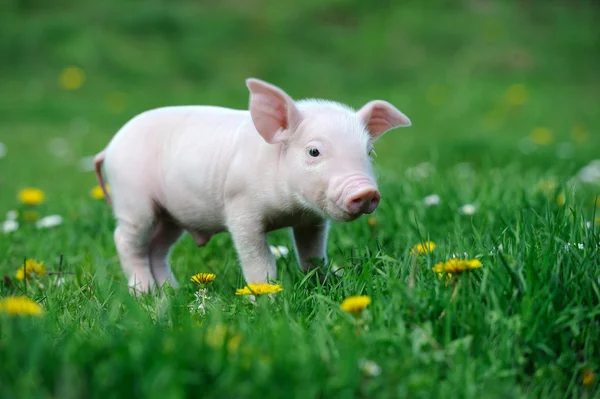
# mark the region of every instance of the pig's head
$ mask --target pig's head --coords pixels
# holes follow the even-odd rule
[[[280,146],[279,173],[291,195],[306,208],[337,221],[349,221],[373,212],[379,204],[380,196],[371,165],[372,145],[378,138],[390,129],[411,124],[410,120],[392,105],[382,100],[371,101],[357,111],[338,103],[319,100],[306,100],[295,102],[281,89],[257,79],[248,79],[246,83],[250,91],[250,112],[255,128],[267,143]]]

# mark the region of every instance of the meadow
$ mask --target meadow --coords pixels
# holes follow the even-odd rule
[[[600,398],[600,76],[599,6],[587,1],[364,1],[308,0],[295,3],[257,1],[192,2],[55,1],[6,1],[0,7],[0,277],[0,398],[281,398]],[[273,232],[269,241],[278,251],[278,282],[284,290],[253,302],[235,292],[245,284],[229,235],[217,235],[201,250],[185,235],[173,250],[170,262],[181,287],[134,297],[129,294],[112,239],[115,224],[110,208],[98,195],[89,157],[100,151],[123,124],[139,112],[168,104],[210,104],[246,109],[249,95],[243,80],[251,75],[275,83],[296,99],[314,97],[339,101],[358,108],[371,99],[386,99],[410,117],[414,126],[389,132],[375,144],[375,163],[383,200],[374,215],[331,227],[326,280],[299,273],[287,231]],[[434,268],[455,258],[479,266],[463,272],[439,273]],[[371,302],[361,311],[347,312],[339,305],[351,296],[368,296]],[[14,309],[2,301],[14,296],[30,298],[36,305]],[[202,287],[189,279],[197,273],[215,273],[215,280]],[[18,271],[28,259],[44,265],[29,274]],[[30,192],[29,198],[18,197],[27,187],[42,190],[43,200]]]

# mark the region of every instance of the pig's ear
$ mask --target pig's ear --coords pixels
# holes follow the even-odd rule
[[[256,129],[266,142],[272,144],[280,142],[287,138],[286,132],[288,128],[296,127],[300,120],[300,114],[291,97],[282,90],[275,86],[258,79],[251,78],[246,80],[246,84],[250,92],[249,110]]]
[[[375,140],[389,130],[398,127],[404,127],[412,125],[410,119],[391,104],[382,100],[375,100],[367,103],[356,113],[364,123],[372,139]]]

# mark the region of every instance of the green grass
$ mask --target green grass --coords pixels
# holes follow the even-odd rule
[[[9,276],[0,287],[0,296],[27,295],[45,307],[44,317],[0,317],[0,398],[147,397],[151,398],[210,397],[224,398],[437,397],[481,398],[554,397],[600,398],[600,270],[598,185],[577,183],[577,172],[600,154],[600,103],[598,7],[587,2],[424,2],[304,1],[297,4],[228,1],[218,5],[199,5],[186,0],[170,6],[157,1],[126,5],[116,0],[97,3],[63,1],[51,4],[43,1],[8,2],[1,5],[0,138],[8,153],[0,162],[0,214],[21,207],[16,200],[17,190],[31,185],[45,190],[47,199],[38,209],[41,215],[61,214],[65,223],[50,230],[38,230],[26,223],[9,235],[0,234],[0,276]],[[412,118],[413,127],[391,132],[376,144],[376,161],[383,199],[373,227],[365,219],[333,226],[328,247],[331,262],[344,268],[343,276],[331,276],[322,284],[300,273],[292,256],[278,259],[279,279],[285,290],[254,305],[234,293],[244,282],[229,235],[218,235],[200,250],[187,235],[174,249],[171,263],[182,288],[135,298],[129,295],[112,240],[113,221],[110,208],[87,194],[96,183],[93,173],[79,170],[78,159],[97,153],[129,118],[145,109],[170,104],[212,104],[243,108],[249,100],[244,78],[258,76],[282,87],[295,98],[318,97],[334,99],[358,107],[373,98],[387,99]],[[480,259],[484,267],[459,276],[448,287],[430,268],[455,254]],[[62,254],[66,284],[55,286],[55,275],[25,284],[13,277],[25,257],[44,261],[48,270],[57,271]],[[215,272],[206,317],[189,312],[196,288],[188,278],[199,271]],[[359,326],[338,307],[346,296],[364,294],[373,298]],[[57,84],[60,72],[71,64],[85,71],[85,82],[79,90],[65,91]],[[427,239],[436,242],[434,253],[414,258],[409,248]],[[524,85],[525,101],[518,106],[506,96],[511,85]],[[550,130],[549,144],[533,144],[531,134],[539,127]],[[368,377],[359,365],[367,359],[380,365],[381,374]],[[270,235],[273,245],[291,245],[285,231]],[[426,208],[422,199],[433,192],[441,197],[440,205]],[[56,137],[67,147],[58,157],[48,149]],[[469,202],[478,206],[475,215],[463,216],[458,209]],[[583,386],[584,369],[597,376],[591,385]],[[417,178],[414,167],[426,162],[427,176]],[[229,332],[220,338],[218,326]],[[563,191],[565,203],[556,202]]]

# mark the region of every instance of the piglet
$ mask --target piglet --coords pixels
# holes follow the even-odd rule
[[[122,267],[133,290],[144,291],[168,283],[178,285],[168,264],[169,250],[186,230],[198,246],[204,246],[215,233],[226,232],[231,234],[247,284],[276,279],[276,263],[268,245],[266,233],[290,226],[299,264],[304,273],[327,261],[326,250],[329,221],[351,221],[376,209],[381,199],[373,172],[370,157],[373,143],[388,130],[411,124],[410,120],[390,103],[380,100],[370,101],[358,111],[340,103],[312,99],[295,101],[280,88],[252,77],[245,81],[250,93],[249,111],[212,106],[178,106],[158,108],[139,114],[124,125],[95,159],[96,175],[117,220],[114,239]],[[103,164],[113,199],[107,193],[101,169]]]

